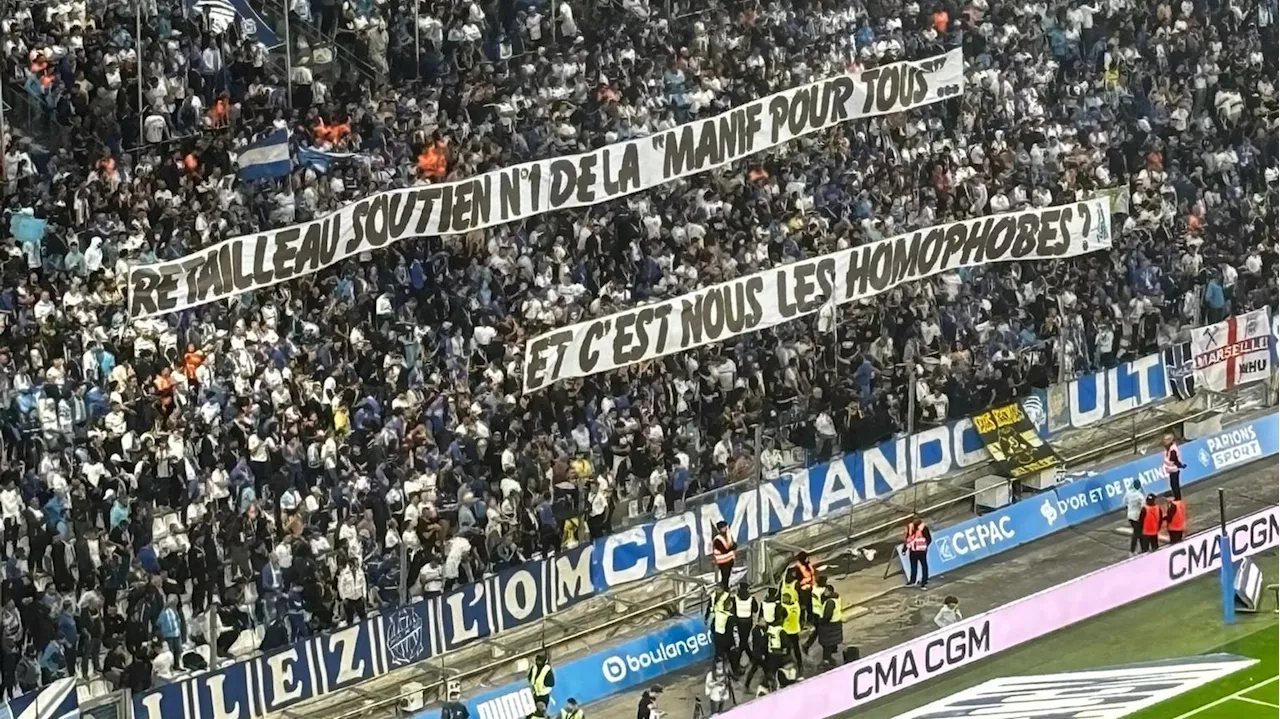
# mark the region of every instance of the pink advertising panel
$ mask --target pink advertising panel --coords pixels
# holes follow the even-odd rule
[[[722,716],[726,719],[815,719],[829,717],[876,700],[1110,610],[1217,570],[1221,561],[1216,530],[1192,536],[1181,543],[1129,559],[825,673],[733,709]],[[1233,556],[1237,559],[1280,545],[1280,508],[1273,507],[1228,524]]]

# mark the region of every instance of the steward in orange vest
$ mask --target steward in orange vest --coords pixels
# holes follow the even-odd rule
[[[1154,552],[1158,547],[1158,535],[1164,519],[1164,514],[1161,509],[1154,494],[1147,494],[1146,503],[1142,509],[1141,524],[1142,535],[1141,540],[1143,552]]]
[[[797,591],[802,621],[808,623],[812,615],[813,590],[817,582],[816,570],[812,565],[806,552],[801,551],[792,565],[796,571],[797,581]]]
[[[928,565],[928,547],[932,540],[931,533],[926,523],[918,517],[913,517],[906,527],[903,550],[908,554],[910,573],[908,585],[915,585],[919,576],[919,585],[922,589],[927,588],[929,574]]]
[[[713,557],[718,573],[719,585],[723,591],[728,591],[731,574],[736,558],[736,542],[729,534],[729,528],[727,522],[721,521],[715,525],[716,534],[713,539],[712,546]]]
[[[1187,514],[1186,506],[1184,500],[1179,499],[1175,499],[1170,502],[1168,513],[1166,519],[1170,543],[1177,543],[1181,541],[1186,530]]]

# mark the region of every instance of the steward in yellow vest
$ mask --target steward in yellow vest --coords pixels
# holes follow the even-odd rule
[[[545,706],[550,706],[550,696],[555,683],[554,671],[549,663],[547,654],[541,653],[536,656],[534,665],[529,669],[527,677],[536,705],[539,701]]]

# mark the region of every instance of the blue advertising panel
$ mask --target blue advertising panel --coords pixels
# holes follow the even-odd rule
[[[79,716],[79,704],[75,678],[63,678],[49,684],[13,698],[3,705],[5,719],[74,719]]]
[[[1048,392],[1047,424],[1049,434],[1094,425],[1124,413],[1169,399],[1173,394],[1164,355],[1157,353],[1128,362],[1124,362],[1111,369],[1083,376],[1073,381],[1054,385]]]
[[[931,576],[937,576],[1034,540],[1122,509],[1125,490],[1137,480],[1145,493],[1162,493],[1169,489],[1168,479],[1162,468],[1162,454],[1155,454],[1113,469],[1060,486],[997,511],[934,532],[928,555]],[[1272,414],[1253,421],[1238,424],[1220,433],[1182,444],[1181,455],[1186,466],[1181,475],[1181,484],[1185,486],[1255,460],[1280,454],[1280,415]],[[910,571],[903,556],[904,570]]]
[[[745,492],[603,538],[591,544],[514,568],[432,599],[397,608],[328,636],[308,639],[287,648],[133,696],[135,718],[253,719],[555,614],[608,589],[690,564],[709,554],[713,528],[720,521],[726,521],[741,544],[841,512],[866,501],[881,498],[916,482],[933,480],[990,459],[970,420],[963,419],[788,474]],[[1022,401],[1028,415],[1044,432],[1046,402],[1041,392]]]
[[[207,719],[260,717],[308,699],[350,686],[567,608],[594,594],[589,568],[592,548],[588,546],[545,560],[537,560],[435,598],[406,605],[328,635],[304,640],[290,647],[133,696],[134,719],[196,717]]]
[[[596,542],[591,569],[592,584],[600,591],[686,565],[709,555],[716,523],[725,521],[739,545],[850,509],[855,505],[889,495],[916,482],[933,480],[981,463],[990,458],[970,419],[966,418],[908,436],[896,438],[869,449],[790,473],[734,496],[720,497],[716,502],[611,535]],[[1042,433],[1046,432],[1045,396],[1041,390],[1022,400],[1023,408]]]
[[[657,677],[712,659],[713,653],[710,634],[702,618],[689,617],[668,624],[656,631],[596,654],[560,665],[552,659],[556,681],[548,714],[554,717],[570,697],[583,705],[635,688],[652,684]],[[523,719],[534,711],[533,696],[526,682],[517,681],[464,700],[470,716],[479,719]],[[430,710],[415,715],[412,719],[440,719],[440,710]]]

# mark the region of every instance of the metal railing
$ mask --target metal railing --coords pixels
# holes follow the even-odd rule
[[[290,38],[281,50],[293,57],[297,47],[292,47],[298,36],[305,39],[313,55],[318,48],[329,48],[333,53],[332,62],[328,63],[333,72],[351,71],[376,85],[386,80],[380,73],[354,50],[340,40],[346,37],[341,29],[332,36],[326,35],[313,23],[309,22],[286,10],[283,4],[264,0],[254,0],[254,6],[273,27],[281,38]],[[313,72],[324,72],[324,65],[310,63]],[[286,22],[289,32],[285,32]]]
[[[892,518],[865,529],[853,531],[852,511],[839,518],[846,523],[844,530],[836,528],[818,532],[823,536],[833,531],[838,533],[838,538],[826,541],[806,550],[811,556],[820,557],[839,550],[848,549],[851,544],[877,537],[892,536],[898,534],[913,515],[930,516],[970,502],[972,515],[980,514],[976,501],[979,496],[998,488],[1007,488],[1016,493],[1024,480],[1006,479],[995,485],[967,491],[957,496],[923,506],[916,505]],[[1158,437],[1187,423],[1222,414],[1224,407],[1211,405],[1154,426],[1138,427],[1140,412],[1132,412],[1111,422],[1103,423],[1098,429],[1106,428],[1110,431],[1126,423],[1130,426],[1122,439],[1109,441],[1064,458],[1063,467],[1074,467],[1094,462],[1125,450],[1138,455],[1143,442]],[[784,568],[794,557],[794,547],[784,544],[776,554],[786,558],[781,562],[775,557],[766,558],[767,567],[776,575],[780,564]],[[1240,395],[1260,390],[1262,404],[1273,407],[1272,388],[1264,384],[1246,388],[1241,392],[1228,398],[1232,406]],[[975,477],[986,473],[991,462],[985,462],[966,469],[961,476]],[[818,520],[805,528],[811,531],[831,522]],[[1152,407],[1153,411],[1161,411],[1159,407]]]
[[[387,712],[396,717],[419,713],[422,709],[405,710],[400,707],[403,700],[434,695],[437,702],[451,683],[492,676],[515,661],[529,658],[545,650],[553,650],[597,635],[612,628],[626,624],[653,612],[678,607],[682,601],[705,598],[708,586],[700,584],[693,588],[618,616],[603,623],[517,653],[504,655],[501,659],[473,669],[452,673],[445,672],[425,686],[397,692],[393,695],[371,700],[368,694],[363,696],[364,703],[358,708],[331,715],[325,719],[360,719]],[[847,523],[844,528],[832,528],[839,534],[837,538],[812,545],[807,550],[811,556],[818,557],[849,548],[852,543],[874,537],[896,534],[912,514],[931,516],[974,501],[981,494],[990,491],[991,486],[978,490],[969,490],[957,496],[924,506],[916,506],[868,528],[853,530],[852,509],[840,520]],[[1106,425],[1110,427],[1129,421],[1130,429],[1123,438],[1095,446],[1066,458],[1065,465],[1074,466],[1125,451],[1137,453],[1144,441],[1158,436],[1189,421],[1193,421],[1219,413],[1222,408],[1208,407],[1154,426],[1137,427],[1137,412]],[[798,547],[785,543],[785,536],[752,543],[746,550],[756,549],[754,555],[745,555],[745,564],[758,566],[755,584],[758,589],[771,584],[779,564],[789,563]],[[985,462],[965,470],[964,475],[975,476],[987,470],[991,463]],[[781,550],[786,562],[780,562],[770,555],[773,548]],[[1003,486],[1014,486],[1019,480],[1006,480]],[[285,716],[298,717],[302,715],[286,710]],[[816,525],[810,524],[798,529],[810,530]]]
[[[474,669],[450,672],[446,669],[438,679],[429,680],[428,684],[401,691],[391,696],[381,696],[371,701],[365,696],[366,703],[359,708],[333,715],[326,719],[352,719],[391,709],[396,717],[421,713],[421,709],[406,711],[401,709],[401,701],[428,696],[434,692],[436,702],[443,700],[448,687],[455,682],[481,678],[491,675],[496,667],[531,658],[542,652],[564,645],[584,640],[614,627],[623,625],[647,614],[672,610],[682,602],[691,599],[702,599],[706,592],[706,587],[699,586],[668,598],[616,617],[596,626],[576,632],[552,642],[504,656],[499,661]],[[307,717],[311,712],[298,712],[289,708],[281,713],[287,717]],[[673,616],[680,611],[672,611]]]

